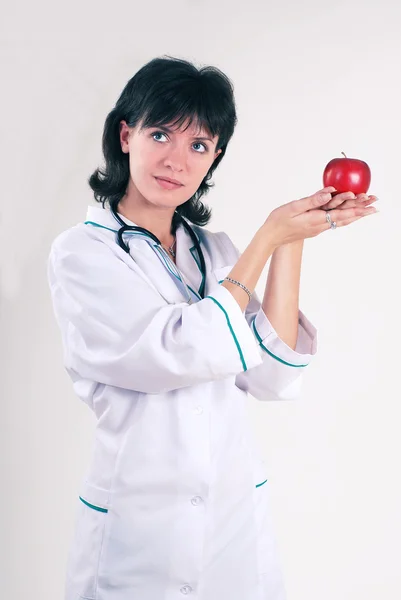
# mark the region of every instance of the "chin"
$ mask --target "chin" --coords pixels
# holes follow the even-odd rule
[[[160,189],[156,181],[154,181],[154,184],[151,189],[144,190],[143,196],[150,202],[159,206],[171,207],[175,207],[185,202],[189,199],[188,192],[186,188],[178,189],[174,190]],[[183,197],[184,189],[185,189],[185,197]],[[153,188],[155,184],[157,191]]]
[[[180,199],[175,198],[174,195],[169,195],[161,193],[162,194],[155,194],[153,190],[151,193],[146,194],[146,191],[143,195],[146,201],[156,207],[161,208],[174,208],[186,201],[180,201]]]

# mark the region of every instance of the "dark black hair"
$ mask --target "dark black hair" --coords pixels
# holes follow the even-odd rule
[[[232,83],[226,75],[216,67],[206,66],[198,69],[195,65],[185,60],[167,56],[153,59],[142,67],[126,84],[115,106],[107,116],[104,127],[102,141],[102,148],[105,161],[105,170],[96,169],[88,180],[96,201],[102,202],[103,208],[106,202],[116,210],[119,202],[125,194],[129,183],[129,154],[122,151],[120,140],[120,122],[124,119],[129,127],[133,127],[142,120],[141,127],[154,127],[171,124],[181,127],[187,120],[189,127],[193,121],[196,127],[205,129],[213,137],[218,134],[217,150],[222,149],[221,153],[217,156],[195,194],[175,210],[195,225],[205,226],[210,220],[212,211],[201,202],[201,197],[207,193],[214,184],[209,182],[214,171],[222,160],[237,123],[237,118]],[[180,219],[174,215],[171,232],[174,233]]]

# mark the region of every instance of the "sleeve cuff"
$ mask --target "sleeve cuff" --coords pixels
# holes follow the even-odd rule
[[[317,330],[311,322],[307,318],[301,310],[299,310],[298,325],[298,335],[295,350],[291,348],[280,338],[261,307],[252,324],[252,328],[256,338],[262,350],[277,359],[291,366],[307,366],[317,351]]]
[[[230,292],[224,286],[216,285],[210,291],[207,298],[214,302],[219,309],[224,313],[228,328],[233,339],[233,343],[237,348],[243,371],[250,369],[263,363],[263,359],[260,352],[259,346],[255,341],[255,337],[250,329],[244,313]]]

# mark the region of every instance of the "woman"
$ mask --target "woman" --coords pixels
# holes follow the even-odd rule
[[[89,207],[86,220],[57,236],[49,256],[49,279],[56,318],[61,329],[66,367],[78,396],[94,410],[97,422],[93,456],[79,495],[76,529],[68,562],[65,600],[173,600],[186,595],[203,600],[283,600],[285,593],[270,515],[267,475],[246,416],[247,392],[261,401],[295,399],[299,394],[303,373],[316,351],[316,329],[298,308],[299,283],[303,241],[333,227],[348,224],[375,210],[365,207],[376,199],[350,193],[333,195],[332,187],[272,210],[241,256],[226,233],[206,230],[212,212],[200,202],[211,186],[209,180],[225,153],[237,121],[231,81],[215,67],[199,69],[185,61],[168,57],[154,59],[139,70],[127,84],[107,118],[103,135],[104,171],[96,170],[88,181],[100,206]],[[262,304],[254,290],[268,257],[273,256]]]

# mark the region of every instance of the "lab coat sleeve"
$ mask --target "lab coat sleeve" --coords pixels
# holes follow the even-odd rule
[[[245,312],[245,317],[259,347],[262,358],[262,364],[236,375],[236,384],[239,388],[247,391],[258,400],[293,400],[300,397],[305,369],[309,365],[317,351],[317,330],[302,311],[298,311],[298,330],[295,351],[291,348],[280,338],[263,310],[261,303],[256,292],[254,292]],[[229,260],[234,264],[240,255],[239,251],[226,234],[221,232],[223,242],[229,252]]]
[[[280,338],[265,314],[256,293],[254,294],[246,312],[246,319],[259,345],[263,360],[262,364],[243,373],[239,373],[236,378],[236,384],[239,388],[247,391],[258,400],[294,400],[300,397],[305,369],[309,365],[317,351],[317,330],[300,309],[298,316],[298,332],[295,350],[291,348]]]
[[[226,378],[255,367],[262,363],[259,346],[240,307],[228,290],[216,283],[207,297],[191,305],[185,303],[167,304],[161,295],[142,277],[140,273],[118,257],[106,244],[88,237],[87,241],[77,243],[61,235],[52,245],[48,261],[48,275],[54,310],[62,335],[65,365],[68,372],[80,377],[109,385],[155,394],[206,382]]]

